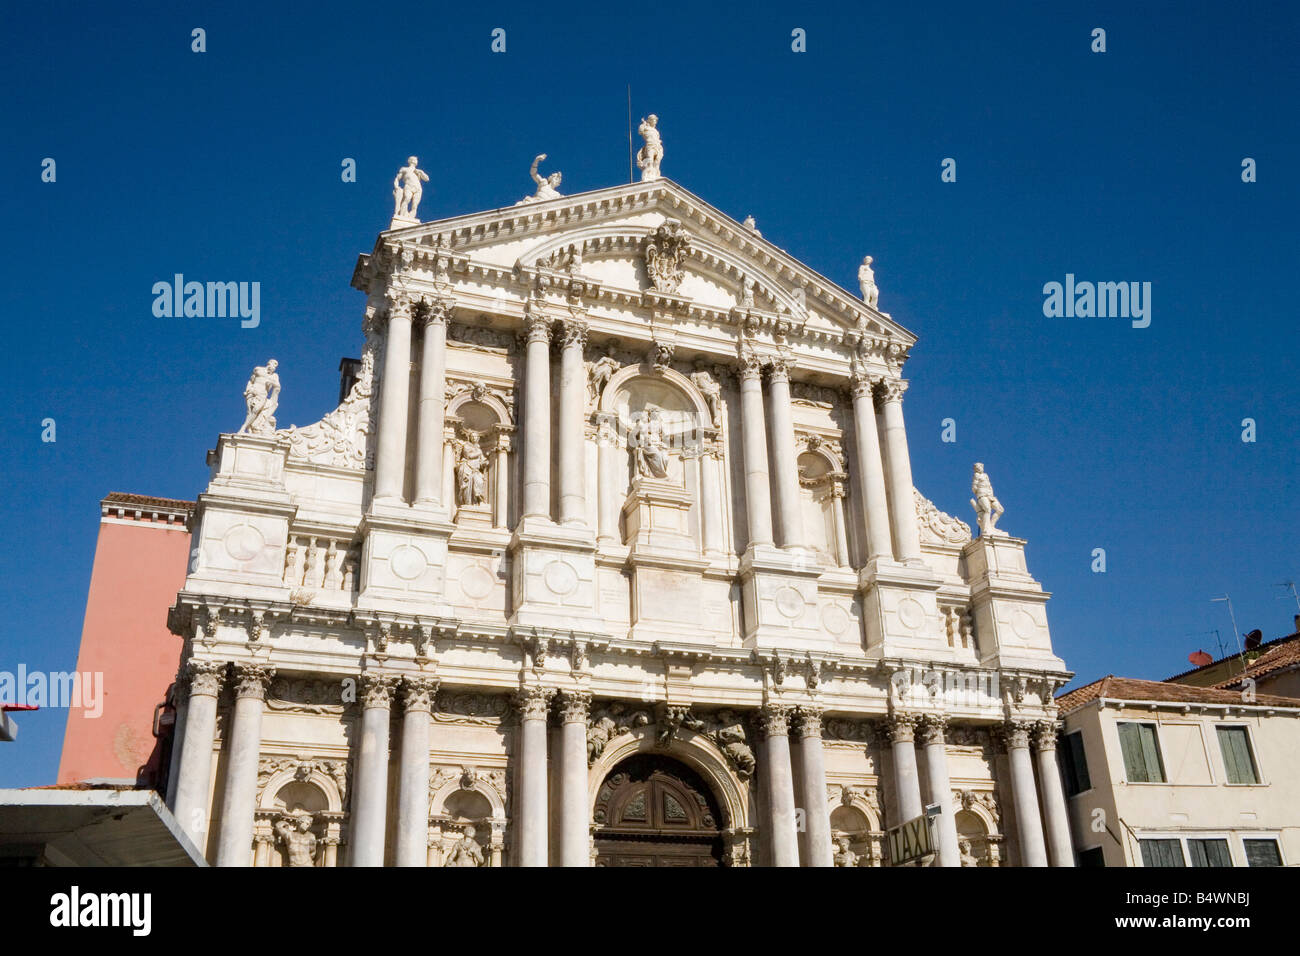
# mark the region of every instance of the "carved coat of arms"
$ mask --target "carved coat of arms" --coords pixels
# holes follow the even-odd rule
[[[683,266],[686,252],[689,247],[689,238],[679,221],[670,219],[664,222],[647,240],[645,251],[645,262],[646,272],[657,292],[676,293],[684,273]]]

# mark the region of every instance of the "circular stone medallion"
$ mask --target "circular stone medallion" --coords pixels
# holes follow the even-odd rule
[[[909,597],[901,600],[898,605],[897,612],[900,623],[907,629],[914,631],[919,629],[925,621],[925,612],[923,606],[917,601]]]
[[[464,570],[460,577],[460,585],[463,592],[466,596],[474,600],[480,600],[490,594],[494,585],[495,581],[491,573],[481,566],[473,565]]]
[[[805,610],[805,600],[797,589],[787,586],[782,586],[774,593],[774,603],[777,610],[780,614],[788,619],[792,619],[800,615]]]
[[[427,559],[419,549],[410,545],[404,544],[394,550],[389,557],[389,564],[391,572],[401,580],[410,581],[416,579],[424,572],[428,565]]]
[[[1010,621],[1012,629],[1019,639],[1027,642],[1037,629],[1037,625],[1032,615],[1023,609],[1017,609],[1012,615]]]
[[[223,538],[223,544],[230,557],[237,561],[249,561],[256,557],[261,551],[265,545],[265,538],[257,528],[246,524],[241,524],[229,530]]]
[[[550,592],[561,597],[566,596],[578,588],[578,576],[572,567],[563,561],[555,560],[546,565],[543,571],[543,582]]]
[[[851,620],[848,612],[839,605],[832,604],[824,606],[821,612],[821,619],[823,628],[832,635],[837,637],[843,635],[847,630]]]

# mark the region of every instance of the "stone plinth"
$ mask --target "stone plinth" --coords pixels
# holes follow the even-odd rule
[[[634,480],[628,497],[622,508],[627,543],[636,553],[681,552],[698,557],[699,548],[690,534],[689,515],[693,496],[683,488],[671,482],[652,478],[639,477]]]
[[[462,505],[457,508],[455,516],[455,522],[458,527],[489,529],[493,527],[492,507],[488,504],[483,503],[472,505]]]
[[[1053,668],[1064,671],[1064,663],[1052,652],[1045,607],[1050,594],[1028,573],[1024,554],[1025,540],[1002,534],[980,536],[965,545],[962,552],[971,586],[971,607],[981,664],[1004,667]]]
[[[812,553],[803,549],[781,549],[769,546],[756,546],[749,549],[741,560],[742,603],[745,646],[758,649],[771,648],[828,649],[835,639],[822,627],[818,580],[823,569]]]
[[[939,610],[937,594],[942,582],[930,568],[877,560],[860,571],[859,581],[869,652],[878,652],[887,657],[916,655],[923,652],[927,657],[950,660],[954,653],[947,643],[944,620]]]

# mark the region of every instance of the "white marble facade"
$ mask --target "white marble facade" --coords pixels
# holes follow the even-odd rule
[[[585,865],[609,863],[600,850],[607,780],[630,756],[651,754],[687,767],[716,803],[717,857],[726,865],[881,865],[883,830],[939,804],[936,865],[1072,865],[1052,753],[1057,719],[1051,694],[1070,676],[1050,645],[1043,591],[1026,570],[1023,541],[1000,531],[979,538],[912,488],[901,369],[916,338],[867,301],[852,296],[666,178],[645,181],[434,222],[397,221],[358,262],[351,283],[366,296],[360,376],[341,406],[310,427],[221,434],[194,520],[195,557],[170,621],[185,643],[170,805],[209,858],[222,865]]]

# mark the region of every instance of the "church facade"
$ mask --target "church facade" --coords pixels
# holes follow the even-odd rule
[[[995,528],[1001,509],[981,469],[973,487],[981,534],[941,511],[913,487],[904,419],[904,364],[916,338],[879,310],[868,261],[859,299],[657,172],[663,145],[643,122],[642,181],[564,197],[535,171],[538,194],[512,207],[428,223],[416,219],[422,174],[413,156],[395,184],[396,217],[351,276],[365,298],[361,353],[340,406],[309,427],[276,428],[279,377],[271,361],[249,380],[245,428],[220,436],[192,522],[193,557],[168,625],[184,641],[167,802],[198,847],[217,865],[580,866],[888,866],[886,829],[925,817],[935,865],[1074,865],[1057,761],[1054,691],[1071,676],[1051,648],[1043,591],[1026,569],[1023,541]]]

